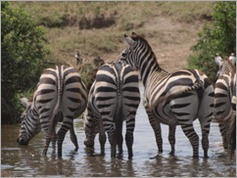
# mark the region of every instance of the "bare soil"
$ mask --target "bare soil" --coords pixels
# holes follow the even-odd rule
[[[204,22],[196,21],[191,24],[183,23],[177,21],[173,21],[170,17],[164,16],[158,16],[152,19],[144,24],[144,28],[147,33],[145,31],[145,37],[151,46],[157,57],[158,62],[160,66],[169,72],[172,72],[178,69],[187,68],[187,58],[192,52],[190,48],[197,42],[198,37],[197,33],[202,29]],[[109,61],[116,59],[118,55],[117,53],[113,54],[108,54],[102,57]],[[121,46],[121,50],[126,48],[127,44],[124,42]]]

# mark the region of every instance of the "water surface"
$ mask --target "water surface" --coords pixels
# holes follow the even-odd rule
[[[168,126],[162,124],[163,146],[164,151],[158,159],[148,159],[156,155],[157,151],[154,134],[142,105],[140,105],[137,114],[133,148],[134,156],[132,160],[127,160],[127,151],[125,142],[123,146],[124,150],[124,157],[121,159],[110,159],[110,146],[107,141],[105,150],[106,154],[104,157],[90,157],[86,155],[83,143],[85,137],[82,120],[78,119],[75,120],[75,129],[78,139],[79,145],[79,149],[75,154],[74,147],[69,138],[69,133],[67,134],[63,144],[63,155],[60,160],[53,153],[50,147],[46,157],[42,155],[44,144],[44,136],[43,132],[38,135],[31,141],[27,147],[23,146],[18,146],[16,139],[21,125],[5,125],[1,127],[1,168],[2,176],[19,176],[24,177],[31,176],[52,176],[56,177],[63,176],[77,177],[81,176],[86,177],[98,176],[103,177],[117,177],[126,176],[133,177],[154,176],[179,177],[183,176],[190,177],[209,177],[236,177],[236,159],[230,161],[227,153],[225,153],[222,146],[220,133],[217,123],[212,122],[209,138],[210,143],[208,159],[204,159],[202,149],[200,144],[199,153],[200,159],[192,159],[192,149],[189,141],[183,133],[179,125],[176,132],[176,149],[175,156],[169,156],[170,146],[168,142]],[[200,127],[198,121],[195,121],[195,129],[201,139]],[[98,138],[96,136],[95,151],[99,153],[99,147]]]

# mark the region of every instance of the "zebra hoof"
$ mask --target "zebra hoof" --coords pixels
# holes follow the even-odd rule
[[[122,159],[123,157],[123,155],[122,154],[118,154],[117,157],[118,159]]]
[[[210,157],[206,154],[204,154],[204,159],[208,159]]]
[[[149,158],[150,159],[156,159],[160,158],[160,155],[158,153],[157,155]]]
[[[132,160],[132,156],[129,156],[128,159],[131,160]]]
[[[197,155],[193,155],[193,159],[198,159],[200,157]]]
[[[169,153],[171,156],[175,156],[174,151],[172,151]]]

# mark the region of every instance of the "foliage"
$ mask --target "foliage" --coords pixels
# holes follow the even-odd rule
[[[213,16],[213,24],[206,24],[203,29],[199,34],[199,40],[196,45],[193,46],[192,49],[194,51],[194,55],[190,56],[188,60],[189,66],[194,68],[198,68],[204,71],[210,78],[214,82],[216,77],[217,67],[214,62],[214,56],[217,52],[221,55],[228,56],[232,52],[236,53],[236,2],[230,1],[223,2],[217,2],[215,8]]]
[[[37,26],[34,22],[26,12],[20,9],[11,9],[9,2],[1,2],[1,27],[2,25],[1,34],[1,57],[2,61],[1,66],[1,83],[2,87],[1,88],[2,96],[1,100],[2,104],[2,123],[11,123],[15,121],[15,118],[19,116],[19,106],[18,101],[19,93],[28,92],[26,91],[35,87],[38,81],[40,75],[42,71],[46,66],[45,61],[48,51],[45,46],[47,40],[43,37],[44,33],[42,28]]]

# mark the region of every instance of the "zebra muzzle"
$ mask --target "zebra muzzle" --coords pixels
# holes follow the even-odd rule
[[[27,141],[23,139],[19,138],[18,137],[17,142],[19,145],[27,146],[28,145],[28,141]]]

